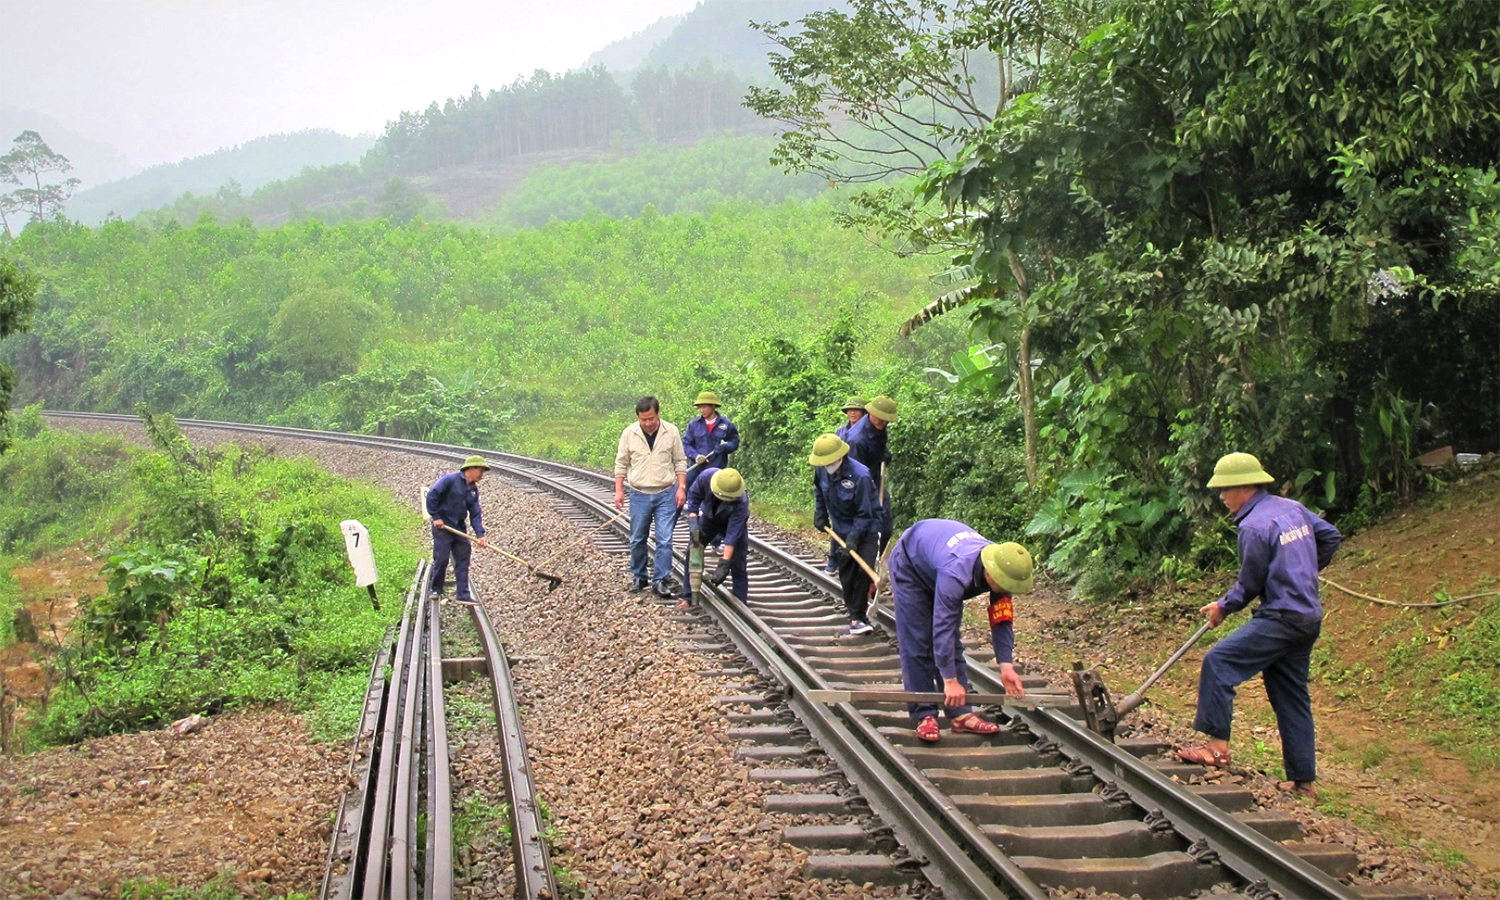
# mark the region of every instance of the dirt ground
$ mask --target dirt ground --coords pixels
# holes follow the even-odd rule
[[[1324,585],[1321,595],[1327,612],[1312,687],[1318,746],[1320,798],[1316,806],[1287,798],[1279,800],[1318,833],[1332,833],[1360,849],[1363,880],[1430,883],[1449,896],[1500,896],[1500,780],[1495,766],[1497,730],[1479,738],[1455,727],[1429,700],[1434,686],[1423,681],[1421,663],[1458,628],[1500,603],[1500,596],[1481,597],[1441,609],[1401,609],[1372,603]],[[1500,470],[1492,468],[1393,513],[1346,541],[1324,576],[1353,590],[1401,603],[1427,603],[1495,590],[1500,584]],[[1045,587],[1017,604],[1018,651],[1061,679],[1074,660],[1104,664],[1105,678],[1117,700],[1136,688],[1201,622],[1195,610],[1221,595],[1232,581],[1226,576],[1211,583],[1186,584],[1149,596],[1128,596],[1108,606],[1070,602],[1063,590]],[[1268,785],[1280,777],[1280,746],[1273,713],[1258,682],[1249,682],[1240,691],[1231,748],[1236,764]],[[1211,644],[1206,638],[1150,692],[1150,703],[1132,719],[1140,729],[1167,735],[1183,746],[1200,738],[1190,731],[1199,663]],[[1225,634],[1245,620],[1241,613],[1220,630]],[[976,647],[988,639],[975,630]]]

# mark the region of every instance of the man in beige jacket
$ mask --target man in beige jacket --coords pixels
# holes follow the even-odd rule
[[[679,429],[660,417],[658,400],[652,396],[641,397],[636,406],[637,422],[624,429],[618,444],[614,470],[616,509],[624,509],[626,485],[629,489],[631,532],[630,541],[632,582],[629,590],[635,594],[651,584],[658,597],[674,597],[670,580],[673,532],[677,508],[682,506],[686,497],[686,458]],[[646,542],[653,518],[655,522],[656,545],[653,576],[648,579]]]

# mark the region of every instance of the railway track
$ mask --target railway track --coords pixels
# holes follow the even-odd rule
[[[919,745],[903,707],[891,703],[822,705],[808,699],[809,690],[901,688],[890,609],[877,609],[875,635],[847,639],[835,580],[821,572],[821,560],[806,559],[752,536],[749,604],[740,604],[722,589],[708,588],[697,609],[681,618],[690,630],[694,649],[729,652],[752,667],[766,689],[721,698],[745,744],[740,755],[765,766],[759,778],[803,785],[821,781],[828,772],[802,765],[824,753],[858,791],[858,797],[796,791],[774,809],[838,815],[870,810],[885,826],[877,829],[832,825],[787,828],[786,839],[812,849],[809,874],[880,883],[923,877],[948,897],[1050,897],[1059,891],[1088,890],[1149,898],[1413,898],[1425,895],[1391,887],[1358,890],[1340,881],[1357,865],[1353,853],[1339,845],[1302,842],[1297,820],[1261,811],[1250,791],[1236,782],[1206,784],[1205,769],[1169,761],[1166,746],[1147,740],[1106,741],[1083,726],[1073,691],[1027,675],[1027,693],[1042,708],[993,710],[1007,727],[997,737],[946,734],[939,745]],[[494,474],[560,498],[580,522],[612,517],[613,480],[595,471],[489,451]],[[399,439],[184,420],[179,424],[359,445],[457,460],[475,450]],[[978,691],[1002,692],[994,665],[970,655],[970,678]]]

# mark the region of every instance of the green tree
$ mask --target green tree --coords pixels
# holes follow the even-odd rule
[[[987,299],[977,310],[978,333],[1007,333],[1027,284],[1016,254],[1040,263],[1029,287],[1050,390],[1045,412],[1058,491],[1032,527],[1077,551],[1064,565],[1074,571],[1102,564],[1138,568],[1182,545],[1187,519],[1210,511],[1201,486],[1216,457],[1224,450],[1254,448],[1294,491],[1316,505],[1348,504],[1363,490],[1402,484],[1419,408],[1456,433],[1466,428],[1453,414],[1494,390],[1493,377],[1417,396],[1413,374],[1371,357],[1372,334],[1394,328],[1425,345],[1416,327],[1439,329],[1454,350],[1425,364],[1455,373],[1475,352],[1495,364],[1493,339],[1466,340],[1456,325],[1500,314],[1500,272],[1494,251],[1500,220],[1494,147],[1500,146],[1500,31],[1489,3],[1333,0],[1311,3],[1116,0],[1072,53],[1041,61],[1035,84],[954,159],[930,167],[925,194],[953,210]],[[1499,405],[1492,399],[1472,435],[1493,447]],[[1453,310],[1442,322],[1418,315],[1422,306]]]
[[[374,311],[369,301],[345,286],[306,285],[288,295],[272,320],[268,336],[273,353],[288,366],[301,374],[309,385],[322,383],[353,371],[357,368],[364,336]]]
[[[26,211],[32,221],[42,221],[61,212],[64,204],[81,182],[75,177],[68,177],[56,182],[51,181],[52,176],[65,174],[73,168],[68,159],[52,150],[36,131],[26,130],[15,138],[12,149],[0,158],[0,180],[17,186],[0,204],[0,218],[7,235],[11,234],[7,213],[11,211]]]
[[[36,280],[28,274],[21,272],[11,260],[0,258],[0,341],[11,334],[26,330],[35,307]],[[10,434],[6,424],[10,406],[10,399],[15,383],[15,373],[11,366],[0,364],[0,453],[8,446]]]

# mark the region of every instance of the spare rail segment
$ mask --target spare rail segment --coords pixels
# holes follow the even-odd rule
[[[520,900],[549,900],[558,896],[558,890],[544,834],[546,827],[532,776],[521,720],[521,708],[516,696],[506,653],[489,617],[481,605],[470,606],[491,679],[504,771],[504,782],[512,818],[512,856],[515,875],[516,897]]]

